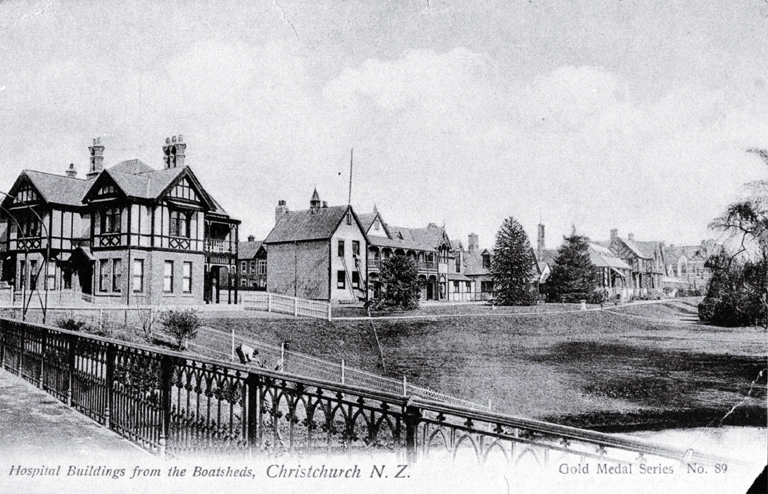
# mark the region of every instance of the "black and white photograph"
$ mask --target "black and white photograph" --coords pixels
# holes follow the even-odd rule
[[[768,454],[768,0],[222,0],[213,2],[168,0],[0,0],[0,492],[37,494],[190,492],[321,493],[765,493]]]

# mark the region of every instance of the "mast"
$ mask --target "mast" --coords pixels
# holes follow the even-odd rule
[[[350,171],[349,184],[348,205],[351,205],[352,182],[353,166],[353,148],[351,148],[350,155]]]

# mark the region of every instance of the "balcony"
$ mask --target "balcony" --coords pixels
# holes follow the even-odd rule
[[[225,240],[213,239],[205,239],[204,247],[206,252],[222,254],[235,254],[235,243]]]

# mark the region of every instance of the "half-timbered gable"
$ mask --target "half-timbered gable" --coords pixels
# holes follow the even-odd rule
[[[165,169],[155,169],[135,158],[105,169],[103,165],[104,146],[96,138],[90,148],[90,167],[85,180],[77,179],[73,164],[64,176],[28,171],[22,173],[3,204],[5,222],[18,226],[8,228],[3,240],[7,257],[24,258],[14,285],[32,288],[27,272],[44,261],[40,256],[47,256],[46,271],[53,273],[47,287],[80,290],[98,302],[154,304],[159,303],[183,303],[218,302],[221,284],[227,289],[229,302],[237,299],[235,263],[237,252],[237,229],[240,221],[231,218],[202,186],[190,168],[184,164],[185,145],[180,136],[167,139],[163,148]],[[51,260],[56,263],[56,271],[48,270]],[[30,259],[30,251],[36,251],[38,258]]]

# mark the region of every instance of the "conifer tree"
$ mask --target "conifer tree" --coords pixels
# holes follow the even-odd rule
[[[590,259],[589,252],[589,238],[578,235],[573,231],[570,236],[564,238],[564,243],[558,250],[546,288],[547,296],[550,301],[560,301],[565,297],[566,301],[573,302],[583,299],[588,299],[597,286],[597,271]]]
[[[497,234],[490,270],[493,280],[495,303],[499,305],[531,305],[536,303],[537,296],[534,283],[535,267],[535,260],[528,237],[522,226],[512,216],[505,220]]]
[[[418,277],[418,269],[416,264],[413,260],[401,255],[395,255],[381,261],[380,266],[380,277],[382,288],[378,297],[370,301],[369,306],[378,310],[386,310],[399,309],[410,310],[418,308],[419,304],[420,292]]]

